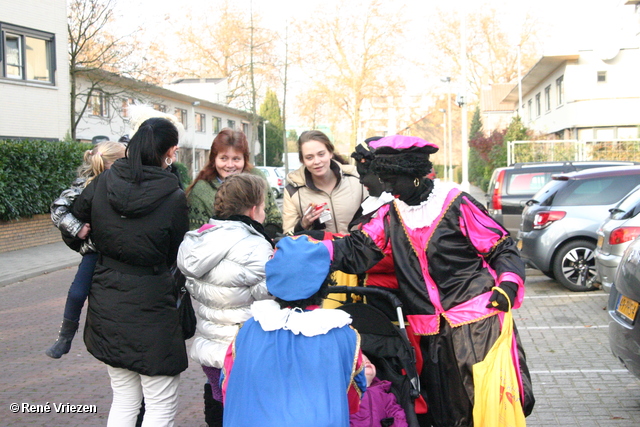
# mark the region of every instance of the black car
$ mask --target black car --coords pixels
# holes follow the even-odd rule
[[[493,218],[505,226],[513,238],[516,236],[521,222],[521,216],[525,203],[550,180],[553,175],[597,167],[618,166],[625,166],[639,164],[635,162],[610,161],[585,161],[581,162],[555,162],[517,163],[511,166],[494,169],[486,197],[486,207]]]

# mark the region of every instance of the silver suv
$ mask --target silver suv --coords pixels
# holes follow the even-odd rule
[[[612,208],[629,192],[640,183],[640,166],[621,166],[586,170],[553,176],[552,180],[543,187],[525,206],[518,236],[518,246],[526,263],[561,283],[565,287],[573,291],[586,291],[596,289],[592,281],[596,273],[594,255],[597,239],[597,230]]]
[[[553,174],[567,173],[591,168],[615,166],[631,166],[635,162],[611,161],[590,161],[570,162],[559,162],[517,163],[511,166],[498,168],[493,171],[486,196],[486,207],[494,219],[503,224],[513,238],[517,235],[522,213],[526,202],[532,198],[551,178]]]

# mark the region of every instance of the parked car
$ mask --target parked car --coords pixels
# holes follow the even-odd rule
[[[610,161],[591,161],[587,162],[555,162],[517,163],[511,166],[494,169],[486,195],[486,206],[491,216],[506,227],[513,238],[517,235],[525,203],[529,200],[548,182],[554,174],[565,173],[598,167],[619,166],[629,166],[637,163],[632,162]]]
[[[599,168],[557,175],[526,203],[518,235],[518,246],[525,261],[529,266],[534,267],[572,291],[586,291],[595,289],[592,279],[595,275],[595,261],[594,252],[597,240],[597,230],[612,208],[628,193],[640,183],[640,166],[621,166],[617,167]]]
[[[609,293],[618,266],[626,249],[640,233],[640,187],[636,187],[615,206],[610,211],[610,215],[606,218],[597,231],[597,243],[595,251],[595,262],[596,270],[595,283],[601,287],[605,292]]]
[[[609,326],[609,341],[611,350],[614,356],[618,358],[633,375],[640,379],[640,321],[638,321],[638,314],[640,302],[640,239],[635,239],[625,251],[617,271],[611,288],[607,307],[610,319]]]
[[[263,172],[268,182],[274,197],[276,199],[282,196],[284,191],[285,181],[284,177],[279,174],[279,168],[275,167],[267,167],[259,166],[258,169]]]

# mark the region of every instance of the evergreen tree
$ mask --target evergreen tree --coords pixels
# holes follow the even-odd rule
[[[507,145],[510,141],[527,140],[528,129],[523,125],[520,115],[515,115],[506,130],[504,138],[504,143],[499,151],[497,148],[492,154],[495,167],[507,166],[508,161],[507,156]]]
[[[527,133],[528,129],[524,126],[521,120],[520,116],[517,115],[513,117],[511,122],[507,128],[507,131],[504,138],[505,142],[520,140],[527,140]]]
[[[266,95],[259,112],[260,116],[269,121],[266,125],[266,133],[267,151],[266,166],[282,166],[282,154],[284,151],[284,143],[282,139],[283,132],[281,110],[276,94],[273,90],[268,89]],[[265,138],[262,134],[262,125],[260,131],[261,138]],[[259,140],[262,144],[263,139]]]
[[[480,109],[477,105],[472,118],[470,127],[469,138],[471,140],[483,135],[483,126],[480,114]]]
[[[484,176],[487,163],[479,149],[479,140],[484,139],[482,128],[483,128],[479,107],[477,106],[474,112],[470,126],[469,139],[469,150],[470,154],[469,159],[469,181],[483,189]]]

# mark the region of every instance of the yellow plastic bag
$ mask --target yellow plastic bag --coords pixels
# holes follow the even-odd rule
[[[333,274],[333,278],[336,282],[336,286],[357,286],[357,275],[353,275],[345,273],[341,271],[335,271]],[[341,303],[337,302],[344,298],[344,294],[328,294],[327,298],[324,301],[322,307],[326,309],[331,309],[336,308],[342,305]]]
[[[504,316],[501,333],[483,361],[473,365],[474,393],[474,406],[473,411],[474,427],[522,427],[526,426],[520,395],[519,385],[512,359],[511,351],[513,339],[513,326],[511,308]],[[507,297],[502,289],[496,287],[492,289],[497,289]]]

